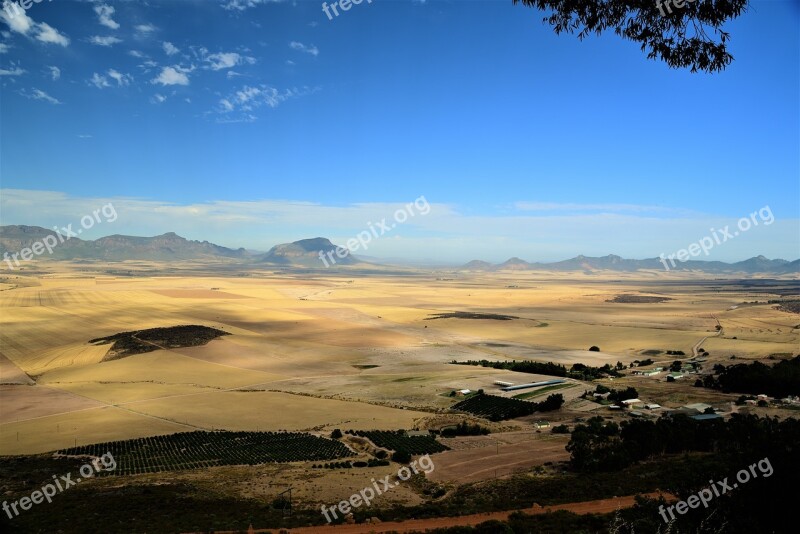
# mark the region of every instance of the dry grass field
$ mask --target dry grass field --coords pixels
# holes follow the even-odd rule
[[[447,278],[409,271],[407,275],[320,274],[299,276],[267,272],[248,272],[225,276],[172,272],[164,266],[132,264],[133,276],[111,277],[66,263],[51,263],[48,272],[5,280],[0,304],[0,454],[38,453],[73,445],[196,429],[269,430],[392,429],[414,427],[422,418],[446,409],[455,401],[446,394],[455,389],[498,391],[493,381],[527,382],[547,377],[477,367],[449,365],[452,360],[483,359],[500,360],[521,359],[599,365],[643,359],[643,350],[684,350],[688,356],[699,342],[720,362],[730,357],[752,359],[797,352],[800,342],[800,315],[775,310],[771,304],[742,305],[776,296],[761,285],[728,285],[690,275],[668,279],[651,273],[623,274],[544,273],[540,272],[449,273]],[[232,334],[198,347],[163,350],[102,362],[110,345],[91,345],[88,340],[120,332],[184,324],[203,324]],[[457,311],[506,314],[519,319],[432,319],[433,314]],[[666,296],[670,301],[642,304],[608,302],[618,295]],[[662,392],[663,381],[651,379],[655,399],[680,402],[687,394]],[[589,385],[559,390],[576,409],[584,401],[573,401]],[[662,354],[654,359],[668,363],[672,358]],[[587,351],[594,344],[601,352]]]

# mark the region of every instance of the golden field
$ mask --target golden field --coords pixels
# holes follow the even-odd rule
[[[132,265],[132,276],[116,277],[66,263],[51,263],[47,274],[17,274],[2,279],[0,298],[0,455],[38,453],[74,445],[196,429],[328,431],[333,428],[380,429],[408,428],[453,404],[448,391],[461,388],[497,390],[492,381],[530,382],[540,377],[504,371],[448,364],[452,359],[521,359],[599,365],[643,359],[644,350],[683,350],[689,357],[698,342],[716,359],[756,359],[797,352],[800,344],[800,315],[775,310],[770,304],[741,305],[777,297],[768,286],[704,280],[697,275],[563,273],[525,272],[478,273],[460,272],[381,275],[353,273],[292,274],[254,271],[221,276],[199,270],[174,273],[157,265]],[[112,361],[102,361],[110,345],[91,345],[88,340],[120,332],[186,324],[202,324],[232,333],[201,347],[157,351]],[[517,316],[516,320],[430,319],[431,314],[455,311],[496,313]],[[664,296],[673,300],[648,304],[606,302],[619,294]],[[558,391],[571,401],[586,388],[574,387]],[[596,344],[602,352],[587,351]]]

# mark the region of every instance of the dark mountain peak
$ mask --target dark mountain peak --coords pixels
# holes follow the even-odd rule
[[[321,250],[325,251],[337,248],[329,239],[322,237],[317,237],[315,238],[311,238],[299,240],[292,243],[291,244],[299,247],[308,252],[317,252]]]
[[[326,262],[338,265],[350,265],[358,263],[347,248],[337,246],[328,239],[323,237],[316,237],[277,245],[258,258],[261,262],[285,265],[287,264],[311,267],[326,267]],[[337,252],[341,253],[343,257],[338,256]],[[322,258],[327,258],[324,262]]]

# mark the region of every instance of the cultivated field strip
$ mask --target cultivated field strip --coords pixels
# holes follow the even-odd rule
[[[354,456],[354,452],[338,441],[300,432],[258,432],[197,431],[88,445],[59,450],[56,455],[100,458],[105,453],[111,453],[118,466],[114,471],[102,471],[99,475],[124,475],[174,471],[229,465],[255,465],[269,463],[334,460]]]

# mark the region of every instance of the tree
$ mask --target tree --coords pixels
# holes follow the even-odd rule
[[[411,461],[411,454],[406,451],[397,451],[392,454],[392,460],[397,463],[406,464]]]
[[[578,38],[582,39],[593,33],[599,35],[611,27],[619,37],[641,44],[641,51],[647,51],[647,59],[661,59],[671,68],[691,68],[691,72],[703,71],[710,72],[723,71],[734,59],[727,49],[728,34],[721,29],[725,23],[739,17],[747,8],[748,0],[686,0],[681,9],[666,0],[512,0],[514,4],[521,4],[548,12],[543,21],[551,25],[557,34],[578,32]]]
[[[672,363],[669,370],[673,372],[680,372],[682,368],[682,363],[680,360],[676,360],[672,362]]]
[[[598,352],[600,352],[600,350],[598,346],[591,346],[589,349],[589,351]]]
[[[342,433],[340,429],[334,429],[332,432],[330,437],[333,439],[339,439],[342,437]]]
[[[552,394],[547,397],[545,401],[538,403],[537,410],[540,411],[551,411],[560,409],[564,402],[563,394]]]

